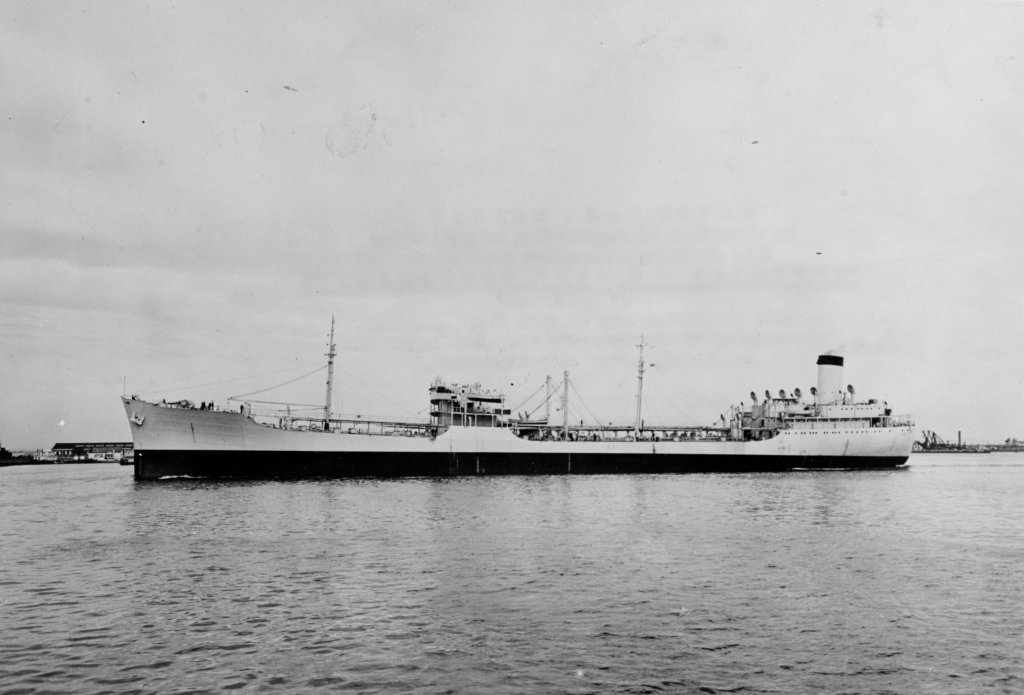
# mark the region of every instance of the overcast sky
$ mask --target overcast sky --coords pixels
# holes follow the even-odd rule
[[[123,388],[150,398],[217,400],[288,380],[322,364],[332,313],[339,323],[335,410],[366,415],[420,416],[434,376],[503,388],[514,408],[550,375],[568,370],[584,405],[604,421],[631,419],[639,335],[650,343],[645,409],[651,419],[706,424],[750,392],[813,386],[817,354],[832,349],[846,356],[846,380],[946,437],[991,442],[1024,435],[1024,241],[1024,5],[1016,3],[888,4],[689,2],[76,3],[2,2],[0,173],[0,438],[8,448],[49,448],[56,441],[130,440],[119,398]],[[263,396],[322,402],[323,372]]]

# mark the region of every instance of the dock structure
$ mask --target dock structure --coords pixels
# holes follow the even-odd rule
[[[53,445],[52,450],[56,463],[86,463],[119,462],[132,459],[133,451],[133,442],[58,442]]]
[[[968,444],[963,441],[961,430],[957,432],[957,441],[955,442],[945,440],[934,431],[924,430],[922,434],[922,440],[913,442],[913,453],[970,453],[977,454],[990,453],[993,449],[991,445],[977,444]]]

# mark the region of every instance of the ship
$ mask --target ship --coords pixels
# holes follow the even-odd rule
[[[558,387],[547,380],[545,404],[560,400],[562,423],[532,413],[512,413],[502,392],[475,384],[452,383],[437,377],[429,387],[429,417],[421,421],[334,416],[331,410],[335,351],[333,319],[327,349],[327,392],[321,415],[301,416],[291,409],[263,411],[249,402],[225,406],[187,400],[152,402],[133,396],[121,396],[134,443],[134,478],[141,481],[183,477],[223,478],[430,477],[497,475],[675,474],[684,473],[896,468],[906,464],[914,444],[913,423],[908,415],[894,415],[888,404],[875,399],[857,400],[853,386],[843,386],[844,357],[828,352],[817,357],[817,384],[807,398],[800,390],[765,392],[763,399],[751,391],[749,403],[741,402],[709,426],[653,426],[645,423],[641,411],[645,365],[641,338],[634,422],[620,425],[578,424],[568,422],[570,384],[567,371]]]
[[[37,460],[33,457],[29,455],[21,455],[13,453],[0,444],[0,466],[26,465],[29,464],[37,463]]]

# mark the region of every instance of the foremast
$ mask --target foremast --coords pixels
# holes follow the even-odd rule
[[[638,380],[636,402],[636,412],[634,426],[634,438],[638,438],[643,424],[642,417],[642,402],[643,380],[645,365],[643,354],[644,347],[646,346],[643,335],[641,335],[640,343],[635,347],[639,347]]]

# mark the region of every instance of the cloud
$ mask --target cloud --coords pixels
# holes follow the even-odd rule
[[[810,382],[819,350],[843,342],[851,366],[885,377],[886,388],[918,400],[928,418],[951,418],[924,387],[938,372],[957,373],[978,353],[1012,354],[1024,341],[1010,316],[1022,309],[1020,210],[1011,203],[1021,185],[1020,70],[1011,7],[984,4],[935,10],[887,9],[884,18],[854,6],[795,11],[753,7],[740,11],[712,3],[590,7],[583,21],[576,6],[482,5],[301,7],[284,18],[273,4],[90,5],[73,14],[29,2],[0,7],[7,31],[0,53],[0,78],[8,86],[0,168],[0,320],[9,364],[0,377],[33,404],[4,411],[5,421],[85,421],[98,432],[122,431],[115,395],[125,372],[151,386],[231,362],[235,356],[317,354],[329,315],[337,313],[354,374],[368,368],[415,394],[436,371],[469,379],[516,380],[570,367],[598,403],[632,390],[632,347],[643,332],[658,345],[660,378],[697,410],[749,390],[752,381]],[[1009,392],[962,384],[968,417],[992,430],[1009,428]],[[1020,369],[1012,366],[994,381],[1020,383]]]

